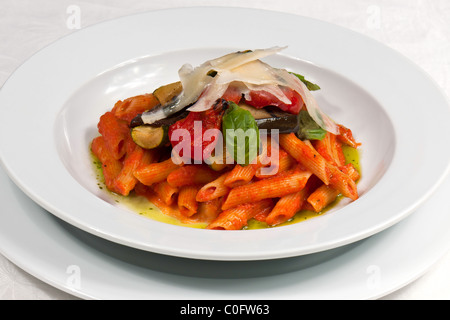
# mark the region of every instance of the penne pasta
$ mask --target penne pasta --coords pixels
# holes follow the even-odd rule
[[[116,178],[114,182],[115,188],[119,194],[126,196],[133,190],[138,180],[134,175],[134,171],[141,166],[141,162],[143,158],[144,154],[144,149],[138,146],[136,146],[134,150],[130,154],[126,156],[125,160],[123,162],[123,166],[120,172]]]
[[[330,204],[335,201],[340,193],[339,190],[334,187],[325,185],[321,185],[314,191],[311,194],[308,198],[307,201],[315,212],[319,212],[321,211]],[[360,176],[358,172],[355,169],[351,163],[341,167],[341,169],[348,177],[354,181],[358,180]]]
[[[345,164],[345,157],[342,148],[342,142],[338,141],[337,136],[331,133],[327,132],[325,136],[322,140],[315,140],[313,143],[314,149],[321,155],[325,158],[325,160],[337,166],[341,166]]]
[[[257,169],[255,173],[255,177],[260,178],[260,179],[269,177],[288,170],[292,168],[296,163],[295,159],[282,149],[279,149],[279,156],[278,160],[271,170],[268,172],[264,172],[261,167]]]
[[[120,100],[116,102],[116,103],[111,111],[117,118],[127,122],[127,124],[130,124],[131,120],[137,116],[137,115],[153,108],[159,104],[159,102],[156,97],[152,94],[144,94],[128,98],[122,101]]]
[[[264,211],[268,211],[272,209],[273,205],[273,199],[265,199],[252,203],[246,203],[223,211],[219,214],[217,218],[212,221],[206,228],[216,230],[239,230],[247,225],[249,220],[259,213]]]
[[[149,164],[157,162],[160,156],[159,152],[157,149],[147,150],[144,149],[144,153],[142,158],[141,161],[140,165],[138,169],[145,166],[149,165]]]
[[[358,193],[356,183],[352,178],[337,168],[337,167],[329,165],[329,169],[331,173],[330,180],[330,185],[336,189],[344,196],[354,200],[358,199]]]
[[[172,162],[170,158],[164,161],[156,163],[152,163],[148,165],[142,166],[136,170],[135,170],[134,174],[137,179],[144,185],[151,186],[152,184],[160,182],[167,179],[168,175],[173,171],[181,167]]]
[[[306,188],[304,188],[297,192],[285,195],[278,200],[273,209],[268,215],[265,220],[268,225],[273,226],[280,224],[287,221],[293,217],[296,213],[300,211],[305,200]]]
[[[112,156],[109,150],[106,146],[105,140],[102,136],[98,136],[92,140],[91,145],[91,150],[92,152],[98,159],[102,164],[112,160],[114,160],[120,163],[118,160],[113,157]]]
[[[296,137],[294,133],[288,134],[280,134],[280,144],[283,149],[292,156],[295,160],[303,165],[306,169],[310,171],[322,180],[326,184],[328,185],[330,181],[330,173],[328,168],[327,161],[315,150],[300,139]]]
[[[318,188],[313,192],[311,194],[307,199],[307,201],[310,205],[313,211],[317,212],[321,212],[324,208],[336,200],[339,194],[338,190],[330,186],[324,184]]]
[[[222,198],[217,198],[204,202],[202,202],[198,203],[198,209],[196,214],[191,217],[193,219],[199,222],[208,224],[210,223],[215,219],[216,219],[220,212],[221,212]]]
[[[297,192],[304,188],[311,174],[309,171],[304,171],[290,170],[273,177],[261,180],[237,187],[231,190],[226,199],[222,207],[223,211],[241,204],[254,202],[269,198],[275,198],[284,196],[291,193]]]
[[[196,200],[196,195],[198,191],[199,187],[195,185],[187,185],[183,186],[179,189],[178,200],[177,204],[181,214],[187,217],[189,217],[197,213],[198,207],[198,203]]]
[[[356,181],[359,180],[360,176],[360,174],[351,163],[349,163],[345,165],[340,167],[340,170],[349,176],[352,180]]]
[[[126,122],[116,118],[112,112],[107,112],[101,116],[98,125],[98,129],[99,133],[103,136],[106,146],[109,150],[111,154],[114,158],[118,160],[124,156],[126,152],[125,144],[127,139],[129,138],[129,131],[128,126]]]
[[[201,187],[196,196],[196,200],[199,202],[205,202],[219,198],[225,196],[231,189],[225,185],[225,181],[229,173],[228,172],[223,174],[216,179],[208,183]]]
[[[314,149],[299,139],[292,133],[290,134],[284,134],[280,135],[280,143],[285,150],[299,162],[323,181],[325,185],[330,185],[330,184],[346,197],[356,200],[358,196],[356,184],[348,175],[339,170],[339,168],[333,164],[328,162]]]
[[[354,148],[358,148],[361,144],[362,143],[357,143],[354,138],[352,131],[348,128],[344,126],[339,124],[338,126],[339,130],[339,134],[337,137],[341,142]]]
[[[266,210],[264,210],[257,213],[253,218],[254,220],[262,222],[265,222],[267,217],[271,210],[272,209],[268,210],[270,209]]]
[[[205,165],[184,165],[169,173],[167,177],[167,182],[171,185],[175,187],[180,187],[188,185],[197,184],[203,184],[208,183],[212,181],[217,178],[221,174],[211,169]]]
[[[238,164],[234,166],[234,168],[227,175],[225,181],[224,180],[224,185],[231,188],[246,184],[250,182],[253,178],[256,172],[257,168],[256,166],[251,164],[244,167]]]
[[[121,171],[123,166],[121,162],[111,155],[109,150],[103,137],[99,135],[99,137],[94,138],[91,145],[91,149],[94,155],[98,158],[102,165],[102,170],[104,181],[106,187],[113,192],[119,193],[115,186],[115,178],[119,175]]]
[[[179,189],[168,184],[169,183],[165,180],[157,183],[154,183],[152,186],[153,191],[160,197],[165,204],[170,205],[174,204],[177,200],[177,196],[179,191]]]
[[[190,219],[182,214],[179,209],[177,203],[171,205],[167,205],[152,188],[152,187],[141,184],[143,183],[138,182],[135,188],[135,193],[140,196],[144,197],[150,202],[155,205],[159,209],[160,209],[162,213],[168,216],[176,219],[180,221],[188,223],[191,222]]]

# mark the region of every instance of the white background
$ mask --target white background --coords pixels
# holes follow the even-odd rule
[[[66,0],[0,0],[0,87],[18,66],[40,49],[66,35],[93,24],[131,14],[145,11],[178,7],[207,6],[227,6],[265,9],[302,15],[337,24],[375,39],[398,51],[418,65],[433,78],[446,94],[450,97],[450,1],[446,0],[269,0],[138,0],[104,0],[88,1]],[[75,298],[50,286],[24,272],[0,255],[0,299],[8,300],[17,299],[73,299]],[[384,299],[450,299],[450,252],[417,280],[396,292],[384,297]]]

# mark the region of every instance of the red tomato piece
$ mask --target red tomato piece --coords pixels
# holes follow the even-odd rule
[[[277,97],[272,94],[268,92],[263,90],[259,91],[250,91],[250,100],[246,100],[246,103],[256,108],[262,108],[268,106],[275,106],[279,108],[284,111],[294,114],[298,114],[302,108],[304,103],[302,97],[295,91],[287,87],[283,87],[282,89],[284,93],[291,102],[291,104],[287,104],[280,101]]]
[[[242,97],[242,94],[240,90],[234,86],[230,85],[225,92],[221,98],[227,101],[231,101],[237,104],[241,101]]]
[[[221,130],[222,122],[222,116],[224,112],[223,100],[220,100],[217,104],[207,111],[199,112],[190,112],[187,117],[178,121],[169,127],[169,138],[173,148],[184,140],[181,138],[179,142],[173,136],[174,131],[178,129],[183,129],[188,131],[190,139],[191,153],[190,157],[195,161],[203,161],[203,151],[207,148],[212,151],[217,142],[217,135],[213,135],[212,139],[204,139],[204,134],[207,129],[216,129]],[[183,157],[182,149],[179,157]],[[198,121],[197,126],[196,125],[195,121]]]

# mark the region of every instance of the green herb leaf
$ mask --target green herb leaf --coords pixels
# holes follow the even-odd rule
[[[244,166],[250,164],[257,157],[259,144],[259,130],[256,121],[249,111],[241,108],[234,102],[229,102],[229,108],[225,113],[222,119],[222,130],[224,135],[227,151],[235,160],[239,164]]]
[[[299,129],[297,135],[300,139],[305,140],[321,140],[326,136],[327,131],[320,127],[312,118],[306,110],[301,110],[298,115],[298,119]]]
[[[308,89],[308,90],[313,91],[319,90],[321,88],[318,85],[311,82],[307,80],[306,80],[304,76],[293,72],[289,72],[294,75],[298,78],[305,84]]]

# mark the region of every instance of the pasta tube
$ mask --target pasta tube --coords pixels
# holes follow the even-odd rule
[[[291,170],[270,178],[264,179],[241,186],[232,189],[228,195],[222,207],[223,211],[241,204],[255,202],[265,199],[281,197],[291,193],[297,192],[304,188],[311,174],[309,171],[303,171]]]

